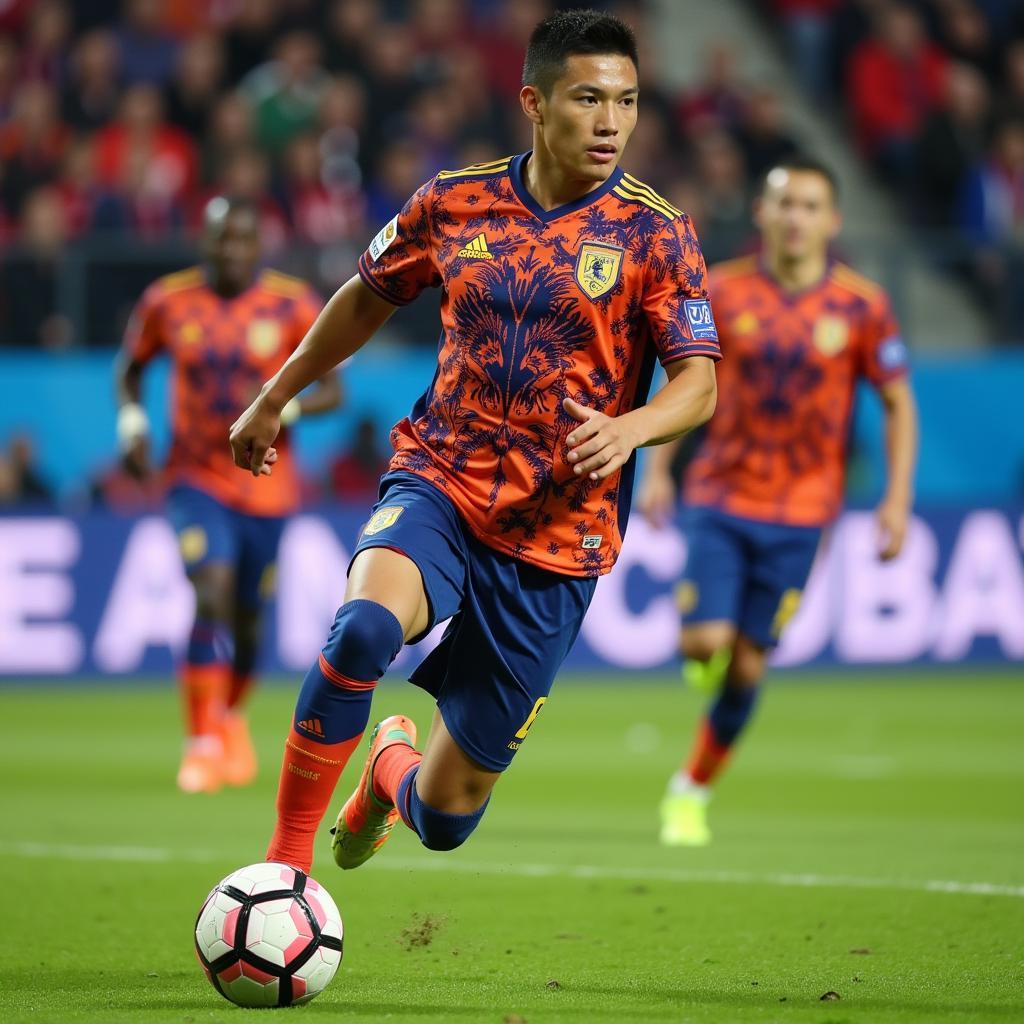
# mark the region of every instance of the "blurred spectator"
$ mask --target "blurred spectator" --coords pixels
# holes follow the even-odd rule
[[[8,456],[16,490],[16,500],[22,504],[45,505],[51,504],[53,499],[52,490],[46,482],[37,464],[36,451],[32,438],[27,433],[18,433],[11,438],[8,451]]]
[[[371,224],[383,225],[399,211],[408,199],[431,175],[423,150],[410,139],[398,137],[380,153],[368,192],[368,217]]]
[[[939,33],[942,46],[953,58],[972,65],[992,81],[999,75],[1000,53],[993,36],[990,24],[981,8],[972,0],[943,0],[937,6],[940,22]]]
[[[19,80],[19,57],[17,48],[13,38],[9,36],[0,35],[0,123],[6,122],[12,113]]]
[[[148,201],[158,201],[169,206],[180,206],[196,187],[198,160],[194,144],[185,133],[165,121],[161,94],[152,84],[137,84],[123,94],[117,119],[96,135],[96,154],[99,179],[110,189],[135,196],[144,194]]]
[[[849,67],[849,98],[861,151],[885,174],[898,182],[907,182],[911,171],[913,144],[928,114],[942,103],[948,61],[940,50],[927,39],[921,18],[914,9],[902,3],[892,3],[882,9],[876,20],[874,34],[853,53]]]
[[[750,93],[743,117],[738,129],[738,138],[745,157],[747,172],[754,181],[758,181],[768,170],[797,151],[796,143],[786,130],[783,108],[778,94],[769,88],[758,88]]]
[[[465,0],[412,0],[411,7],[410,27],[414,37],[416,50],[419,55],[441,61],[449,50],[458,48],[468,40],[468,23]]]
[[[63,204],[56,190],[44,187],[30,193],[25,202],[18,244],[6,250],[0,270],[0,344],[12,346],[64,347],[70,340],[70,329],[65,318],[57,312],[57,269],[68,237]]]
[[[63,83],[66,69],[66,49],[71,34],[72,22],[68,7],[60,0],[39,0],[31,10],[21,56],[21,74],[24,79],[45,81],[58,88]]]
[[[310,130],[315,126],[322,96],[329,83],[329,77],[320,65],[320,48],[316,37],[304,30],[288,33],[275,47],[274,59],[259,66],[247,75],[241,84],[241,90],[253,107],[256,139],[273,154],[281,154],[295,135]]]
[[[351,500],[367,500],[375,498],[381,477],[387,468],[391,452],[385,448],[380,439],[375,421],[367,416],[357,422],[349,447],[340,454],[331,465],[329,479],[329,490],[332,497]]]
[[[438,85],[418,92],[408,110],[403,133],[420,147],[427,166],[433,169],[456,167],[457,151],[462,127],[465,123],[463,96],[452,86]]]
[[[408,27],[398,24],[391,24],[383,31],[371,38],[365,54],[368,83],[369,108],[367,121],[370,146],[375,149],[399,128],[401,117],[415,91],[413,74],[414,54],[414,40]]]
[[[90,486],[90,504],[124,515],[160,510],[165,491],[163,476],[154,469],[150,455],[150,443],[148,437],[141,437],[127,453],[98,474]]]
[[[830,85],[828,66],[832,35],[832,18],[843,4],[843,0],[774,0],[773,7],[780,20],[788,49],[794,63],[794,69],[805,94],[811,98],[820,98],[826,95]]]
[[[202,181],[207,185],[215,183],[220,177],[229,160],[237,153],[254,145],[251,107],[238,92],[230,92],[220,98],[210,113],[209,129],[203,139],[203,148],[200,156]]]
[[[277,0],[239,0],[237,11],[224,38],[229,80],[236,82],[268,59],[273,45],[278,35],[279,16]]]
[[[285,155],[284,168],[284,197],[294,235],[298,240],[319,245],[330,245],[350,236],[355,228],[361,224],[361,196],[357,189],[326,185],[322,176],[321,153],[317,136],[303,133],[292,140]]]
[[[702,134],[696,146],[697,183],[704,208],[701,240],[704,257],[709,264],[733,257],[741,251],[751,237],[748,188],[742,153],[734,139],[726,131],[719,130]]]
[[[988,86],[982,75],[968,64],[953,64],[948,74],[944,106],[930,115],[917,142],[915,161],[919,186],[917,193],[921,216],[926,223],[938,226],[951,226],[955,221],[957,200],[968,172],[983,156],[989,139],[991,104]]]
[[[116,38],[108,31],[97,29],[83,36],[72,53],[62,102],[64,118],[75,129],[92,131],[106,125],[115,114],[120,95],[119,78],[120,53]]]
[[[222,86],[224,74],[224,59],[222,47],[216,36],[207,34],[193,37],[180,50],[174,78],[168,91],[167,117],[169,121],[194,138],[201,138],[205,135]]]
[[[961,219],[966,238],[973,244],[976,279],[987,303],[998,311],[1000,323],[1009,336],[1024,333],[1024,120],[1006,120],[998,127],[988,157],[973,169],[964,186],[961,208]]]
[[[997,111],[1001,118],[1024,117],[1024,38],[1010,44],[1007,48],[1004,59],[1005,79],[1005,87],[998,95],[999,107]]]
[[[329,9],[326,24],[326,66],[333,71],[348,71],[365,78],[368,74],[364,56],[372,39],[382,31],[380,4],[375,0],[334,0]]]
[[[124,0],[124,17],[117,31],[120,54],[120,64],[124,79],[128,84],[141,83],[152,83],[162,86],[167,84],[173,76],[179,47],[178,41],[168,32],[164,22],[164,0]]]
[[[63,204],[65,221],[69,239],[79,238],[92,228],[95,209],[102,198],[102,190],[96,174],[94,147],[90,137],[82,137],[74,142],[65,155],[61,175],[53,185]]]
[[[720,43],[711,48],[706,69],[697,86],[683,98],[679,113],[684,132],[692,139],[705,130],[717,126],[729,129],[737,129],[743,120],[746,104],[746,87],[737,74],[737,53],[728,45]]]
[[[326,88],[321,102],[319,128],[322,133],[319,144],[323,163],[322,174],[324,182],[331,188],[361,189],[363,177],[360,164],[361,152],[361,133],[364,127],[366,112],[366,96],[364,87],[357,77],[349,75],[339,75],[334,77]]]
[[[18,92],[12,119],[0,132],[0,159],[4,163],[3,200],[6,208],[15,214],[19,213],[25,196],[31,188],[54,180],[69,141],[69,132],[59,118],[57,96],[53,87],[42,80],[24,84]]]
[[[503,104],[514,103],[521,88],[523,55],[531,33],[538,22],[550,12],[550,4],[542,0],[517,0],[500,6],[497,15],[486,27],[486,31],[479,35],[476,44],[482,55],[489,85],[496,95],[498,102]]]

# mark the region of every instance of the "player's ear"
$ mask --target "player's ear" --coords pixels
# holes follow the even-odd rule
[[[521,90],[520,95],[521,106],[528,119],[535,125],[543,125],[543,98],[538,87],[531,85],[524,85]]]
[[[837,237],[841,231],[843,226],[843,217],[841,212],[838,208],[834,208],[832,218],[832,222],[830,230],[830,239],[833,239]]]

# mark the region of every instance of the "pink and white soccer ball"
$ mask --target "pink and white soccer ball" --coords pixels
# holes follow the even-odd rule
[[[341,962],[343,951],[343,925],[337,906],[329,893],[312,878],[286,865],[269,861],[240,868],[222,880],[210,893],[199,912],[195,928],[195,949],[212,986],[228,1000],[245,1007],[291,1006],[311,1000],[331,982]]]

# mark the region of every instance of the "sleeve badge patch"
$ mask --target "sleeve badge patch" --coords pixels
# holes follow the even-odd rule
[[[902,368],[907,365],[908,357],[906,346],[900,337],[892,336],[881,342],[878,349],[878,363],[884,370],[894,370]]]
[[[694,340],[718,340],[718,334],[711,307],[710,301],[706,299],[686,299],[683,304],[687,322]]]
[[[387,506],[377,510],[370,518],[363,531],[363,536],[372,536],[394,525],[404,510],[403,506]]]
[[[370,256],[375,263],[393,242],[397,236],[398,214],[372,239],[369,248]]]
[[[624,250],[613,246],[592,242],[584,242],[580,247],[576,265],[575,280],[584,293],[591,299],[596,299],[610,291],[619,281]]]

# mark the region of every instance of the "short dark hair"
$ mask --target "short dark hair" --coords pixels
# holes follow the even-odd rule
[[[207,230],[214,229],[222,224],[228,217],[238,213],[249,213],[258,224],[260,220],[261,211],[257,202],[247,196],[229,195],[218,195],[211,198],[207,203],[204,209],[204,225]]]
[[[772,164],[765,173],[762,179],[760,193],[764,193],[768,186],[770,178],[774,171],[781,170],[796,173],[813,173],[819,175],[828,183],[832,196],[833,202],[838,203],[840,190],[838,180],[833,170],[826,164],[817,158],[807,154],[796,154]]]
[[[590,9],[575,9],[558,12],[541,21],[532,32],[527,48],[523,68],[522,84],[535,86],[546,96],[550,95],[554,84],[564,72],[567,58],[574,55],[616,54],[628,57],[638,69],[639,61],[636,40],[632,30],[618,18]]]

